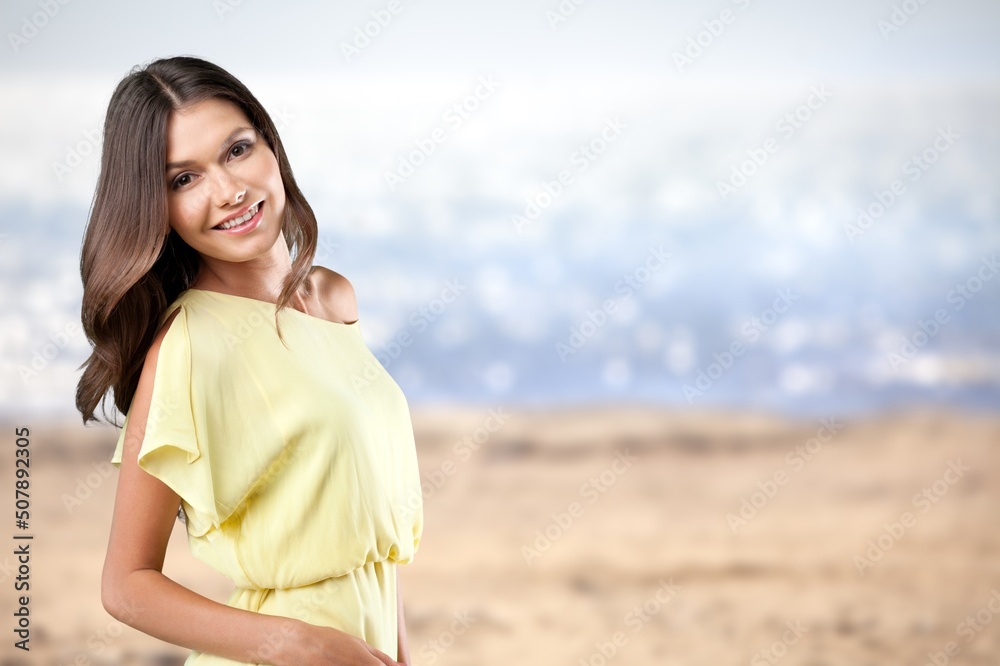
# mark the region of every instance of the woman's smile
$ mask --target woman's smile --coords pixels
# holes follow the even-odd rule
[[[214,227],[212,229],[232,234],[239,234],[248,233],[259,226],[263,216],[263,212],[264,202],[262,201],[251,206],[245,214],[232,216],[225,221]]]

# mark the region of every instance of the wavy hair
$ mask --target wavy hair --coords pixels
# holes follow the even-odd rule
[[[287,200],[281,226],[293,262],[276,304],[275,319],[279,337],[284,344],[277,315],[302,285],[309,293],[307,279],[316,249],[318,231],[316,217],[297,184],[272,118],[245,85],[220,66],[192,56],[175,56],[133,68],[118,84],[110,99],[104,125],[100,172],[82,245],[80,268],[83,285],[81,325],[94,351],[80,367],[84,369],[76,391],[76,405],[85,423],[98,420],[93,413],[112,388],[117,411],[125,415],[131,405],[144,360],[167,306],[192,283],[201,265],[200,255],[176,234],[169,225],[165,170],[168,120],[172,112],[210,98],[224,98],[241,109],[275,154]]]

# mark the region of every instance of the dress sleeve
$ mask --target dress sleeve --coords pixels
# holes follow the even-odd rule
[[[200,442],[192,396],[192,371],[190,341],[185,307],[181,305],[178,313],[162,339],[156,362],[151,400],[145,431],[138,454],[138,466],[173,489],[181,498],[188,521],[188,532],[194,536],[199,536],[218,523],[208,456],[202,454],[204,448]],[[117,442],[111,463],[120,469],[130,412],[130,407]]]

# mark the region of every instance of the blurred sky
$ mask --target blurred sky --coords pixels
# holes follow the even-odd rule
[[[724,405],[823,415],[929,402],[991,409],[1000,404],[1000,279],[989,263],[1000,249],[997,193],[1000,177],[1000,4],[993,2],[587,2],[555,25],[559,2],[469,3],[401,0],[390,22],[349,60],[341,48],[391,3],[202,1],[147,4],[119,2],[5,2],[1,20],[7,45],[0,49],[0,236],[2,408],[7,414],[71,413],[78,367],[90,350],[81,333],[59,334],[80,319],[79,249],[98,171],[100,127],[113,86],[133,67],[158,57],[191,53],[215,61],[245,82],[275,117],[297,178],[319,218],[322,244],[316,262],[345,274],[356,286],[364,336],[412,401],[556,402],[639,400],[678,405]],[[394,189],[384,176],[439,126],[446,141]],[[564,170],[573,181],[519,233],[513,221]],[[860,236],[845,230],[896,181],[903,188]],[[459,124],[448,122],[448,108],[473,94],[484,78],[496,85]],[[457,299],[420,326],[420,308],[433,306],[451,280],[468,286]],[[724,197],[718,183],[731,180],[734,167],[754,172]],[[403,331],[415,340],[396,357],[384,352]],[[659,247],[670,259],[649,272],[647,262]],[[740,167],[768,145],[773,148],[759,166]],[[593,142],[601,154],[581,160],[581,147]],[[620,130],[603,146],[600,137],[609,122]],[[744,351],[727,363],[724,353],[736,342]],[[912,158],[926,153],[935,161],[916,168]],[[563,355],[576,330],[583,345]],[[929,322],[942,309],[946,320],[936,330]],[[783,292],[790,306],[770,312]],[[615,312],[598,313],[610,298]]]

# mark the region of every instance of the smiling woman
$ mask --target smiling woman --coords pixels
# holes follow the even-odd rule
[[[194,57],[161,59],[129,74],[114,91],[107,114],[100,176],[82,251],[83,327],[94,348],[77,389],[77,406],[87,423],[110,387],[125,419],[111,461],[120,471],[102,584],[103,607],[115,618],[154,637],[191,649],[185,666],[384,664],[410,664],[397,566],[412,561],[422,535],[422,499],[412,425],[404,394],[362,341],[353,288],[348,279],[325,267],[310,265],[315,252],[317,221],[295,182],[273,121],[252,94],[224,69]],[[192,553],[236,583],[225,604],[208,600],[162,574],[166,546],[177,514],[184,519]],[[287,308],[298,313],[280,325],[279,314]]]

